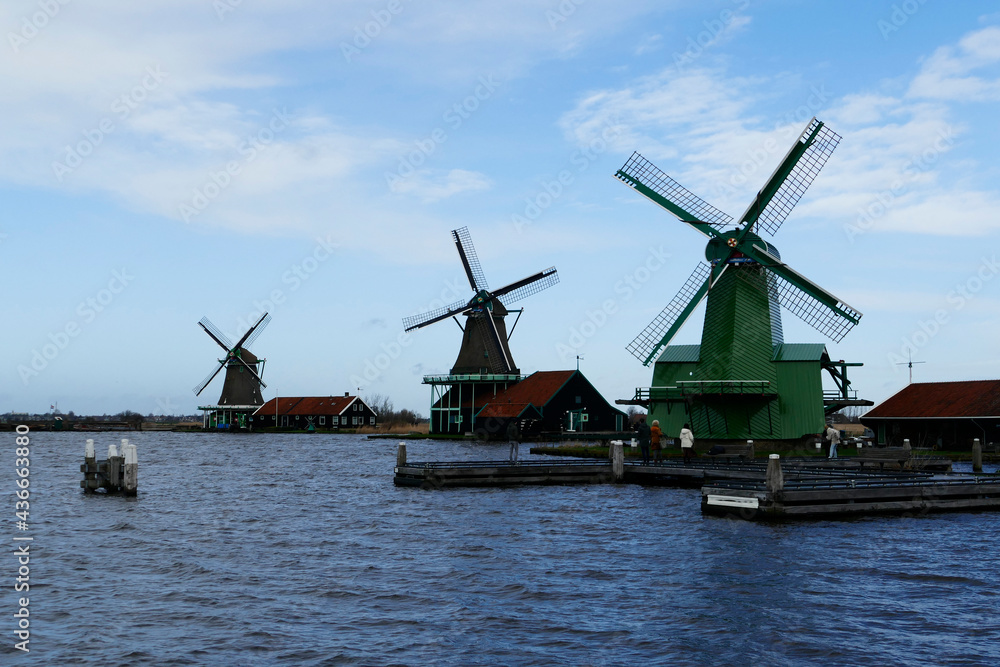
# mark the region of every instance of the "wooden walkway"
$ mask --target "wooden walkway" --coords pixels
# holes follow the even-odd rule
[[[624,462],[619,448],[617,461],[566,459],[558,460],[429,462],[407,462],[402,448],[394,472],[395,485],[428,489],[525,485],[627,483],[702,488],[701,508],[704,513],[767,521],[882,513],[908,514],[938,511],[1000,509],[1000,474],[953,474],[948,459],[937,459],[920,470],[884,470],[863,467],[849,459],[778,459],[724,462],[699,459],[689,463],[673,460],[650,465]]]

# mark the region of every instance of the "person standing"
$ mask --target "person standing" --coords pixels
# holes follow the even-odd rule
[[[644,465],[648,465],[649,461],[651,430],[650,426],[646,422],[646,416],[641,416],[636,426],[637,435],[642,454]]]
[[[655,462],[659,463],[661,460],[661,446],[662,430],[660,429],[658,420],[654,420],[650,429],[651,447]]]
[[[509,454],[510,463],[519,464],[519,450],[520,430],[517,422],[510,422],[507,427],[507,435],[510,449]]]
[[[824,436],[829,442],[829,459],[837,459],[837,450],[840,440],[840,432],[830,424],[827,424]]]
[[[694,444],[694,436],[689,424],[685,423],[679,434],[684,462],[688,463],[693,457],[694,452],[693,448]]]

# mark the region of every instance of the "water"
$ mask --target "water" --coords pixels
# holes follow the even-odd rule
[[[392,486],[396,441],[369,441],[357,436],[95,433],[100,457],[122,435],[132,437],[140,454],[138,499],[83,494],[79,487],[84,434],[33,433],[31,464],[31,654],[13,652],[14,556],[0,559],[0,663],[54,665],[603,664],[781,665],[1000,664],[996,542],[1000,513],[971,513],[765,525],[701,516],[699,491],[614,485],[425,491]],[[505,458],[507,445],[410,442],[410,460]],[[13,438],[7,432],[1,479],[8,514],[13,515]]]

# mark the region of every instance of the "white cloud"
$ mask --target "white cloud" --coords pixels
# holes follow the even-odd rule
[[[976,101],[976,102],[1000,100],[1000,72],[996,71],[1000,59],[1000,27],[992,26],[965,35],[956,46],[939,47],[923,64],[920,71],[911,84],[907,96],[914,98],[923,98],[961,102]]]
[[[405,178],[401,178],[393,183],[392,191],[401,194],[414,195],[426,203],[445,199],[461,193],[488,190],[491,186],[491,180],[482,173],[459,169],[453,169],[447,172],[439,170],[420,170]]]
[[[963,89],[971,99],[987,100],[1000,91],[998,81],[966,76],[968,72],[1000,62],[1000,28],[986,28],[963,37],[956,47],[941,47],[921,68],[903,98],[876,92],[860,91],[817,105],[814,111],[843,137],[840,146],[793,215],[797,217],[837,220],[846,226],[857,224],[865,210],[877,212],[860,232],[886,231],[938,235],[979,236],[1000,230],[1000,199],[987,182],[982,182],[973,162],[956,160],[949,154],[964,141],[965,124],[956,122],[945,92]],[[620,130],[612,149],[624,155],[638,150],[701,198],[735,216],[769,176],[808,119],[804,117],[785,127],[768,127],[767,121],[750,113],[765,102],[759,90],[775,90],[780,78],[749,80],[728,76],[723,69],[707,67],[680,73],[668,67],[658,75],[639,78],[620,88],[592,91],[560,119],[564,134],[573,144],[584,145],[598,135],[601,128],[613,122]],[[933,97],[923,91],[938,91]]]

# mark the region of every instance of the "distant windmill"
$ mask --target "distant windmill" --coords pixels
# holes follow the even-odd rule
[[[508,313],[506,306],[532,295],[559,282],[555,267],[551,267],[501,288],[490,291],[467,229],[463,227],[451,233],[474,295],[469,301],[459,301],[434,311],[404,318],[403,322],[406,332],[461,314],[467,318],[460,353],[450,373],[457,374],[490,372],[498,374],[515,374],[519,372],[511,356],[504,319]]]
[[[927,363],[924,361],[913,361],[910,350],[908,353],[908,362],[897,362],[896,365],[904,365],[908,366],[909,372],[909,383],[912,384],[912,367],[914,364]]]
[[[662,391],[665,404],[658,419],[670,418],[669,427],[676,431],[687,417],[700,420],[699,429],[728,439],[767,434],[771,437],[799,437],[788,430],[821,422],[823,405],[819,375],[820,365],[830,363],[822,345],[784,346],[779,304],[838,343],[859,321],[862,314],[784,263],[775,247],[761,238],[758,233],[775,234],[837,146],[841,137],[813,118],[738,221],[683,188],[636,152],[614,176],[709,238],[704,259],[664,309],[626,348],[647,366],[658,360],[652,385]],[[667,346],[706,295],[708,299],[701,346]],[[779,373],[779,362],[802,361],[816,365],[794,381],[786,364]],[[803,386],[819,398],[803,402]],[[790,405],[805,405],[794,418]],[[790,425],[781,436],[782,420]]]
[[[198,324],[226,353],[214,370],[192,390],[198,396],[222,369],[226,367],[226,377],[218,403],[221,406],[249,406],[260,405],[264,402],[259,388],[267,386],[261,378],[265,359],[260,359],[247,349],[260,335],[271,319],[266,312],[243,336],[235,345],[213,324],[205,317]]]

